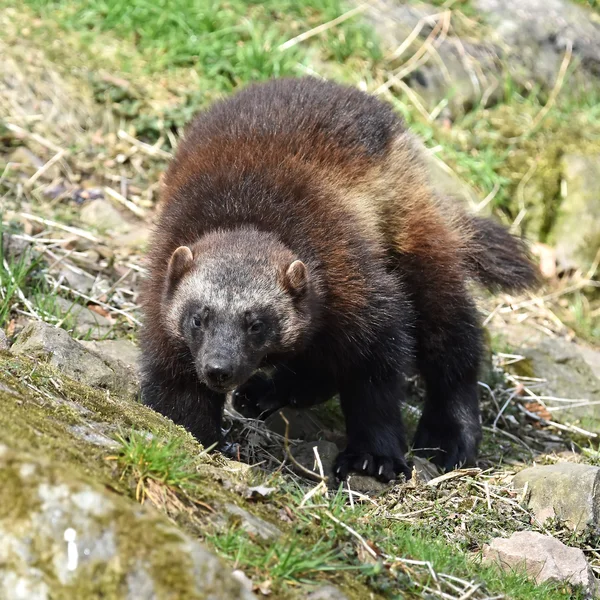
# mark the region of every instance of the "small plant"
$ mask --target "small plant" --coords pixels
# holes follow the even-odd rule
[[[129,473],[137,480],[136,489],[136,499],[140,502],[144,501],[146,494],[145,488],[146,482],[150,480],[171,488],[184,488],[190,486],[196,475],[192,462],[183,449],[181,443],[177,438],[165,442],[138,431],[133,430],[126,436],[121,434],[117,435],[117,440],[122,444],[118,454],[108,457],[107,460],[115,460],[123,468],[121,479]]]
[[[224,534],[215,534],[207,539],[223,557],[234,562],[237,566],[256,573],[259,577],[266,572],[272,584],[287,582],[306,582],[311,580],[315,573],[329,571],[337,571],[350,568],[360,569],[360,566],[349,567],[341,562],[341,554],[333,545],[331,541],[321,538],[308,549],[296,539],[292,537],[284,541],[271,544],[265,547],[253,540],[241,529],[235,525]]]

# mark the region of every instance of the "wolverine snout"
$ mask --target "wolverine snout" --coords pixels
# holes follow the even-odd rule
[[[221,355],[210,355],[203,360],[199,360],[197,364],[197,371],[208,387],[217,392],[227,392],[242,384],[248,379],[249,375],[245,366],[234,359],[234,357],[220,354]]]
[[[223,388],[232,380],[234,372],[233,366],[229,363],[225,361],[212,360],[212,361],[206,364],[204,370],[207,380],[211,383]]]

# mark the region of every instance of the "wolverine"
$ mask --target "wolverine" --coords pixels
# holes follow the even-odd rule
[[[482,330],[469,288],[472,279],[492,290],[518,291],[534,285],[537,276],[523,243],[496,222],[469,214],[458,203],[438,193],[430,184],[419,145],[390,106],[357,89],[311,78],[275,80],[249,87],[199,114],[190,124],[164,177],[160,211],[148,252],[148,275],[141,294],[145,322],[141,333],[143,402],[188,429],[205,446],[221,442],[223,407],[227,393],[233,392],[234,406],[247,416],[265,415],[289,403],[303,408],[339,395],[346,425],[347,445],[337,458],[335,472],[342,480],[353,470],[387,481],[411,472],[405,456],[408,446],[401,419],[404,374],[415,365],[426,387],[426,399],[412,447],[446,470],[475,462],[481,434],[477,379],[482,349]]]

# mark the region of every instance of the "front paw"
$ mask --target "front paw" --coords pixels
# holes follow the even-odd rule
[[[417,429],[413,446],[415,454],[431,460],[435,464],[447,471],[466,466],[473,466],[476,462],[478,447],[482,437],[481,426],[478,415],[465,417],[453,416],[428,415],[424,413]]]
[[[282,406],[275,393],[275,386],[272,380],[267,378],[262,375],[255,375],[244,384],[234,390],[232,394],[232,404],[234,409],[247,418],[264,418]]]
[[[388,482],[397,478],[398,475],[403,474],[407,480],[411,478],[411,469],[404,457],[401,453],[385,454],[376,454],[364,451],[354,449],[350,447],[338,454],[335,465],[334,470],[336,477],[339,481],[344,481],[351,472],[372,476],[383,482]]]

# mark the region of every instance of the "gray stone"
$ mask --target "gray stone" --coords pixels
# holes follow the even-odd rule
[[[413,467],[417,474],[417,478],[421,481],[425,483],[441,475],[442,473],[438,467],[427,459],[417,456],[413,456],[412,459]]]
[[[108,334],[113,325],[112,320],[88,308],[61,297],[56,297],[55,301],[62,311],[63,318],[67,324],[73,323],[74,333],[79,336],[89,337],[95,339],[102,338]]]
[[[225,510],[228,514],[239,518],[241,528],[248,533],[258,536],[265,540],[276,539],[282,536],[282,532],[278,528],[264,520],[254,515],[242,508],[232,503],[229,503],[224,506]]]
[[[533,511],[539,521],[543,523],[546,519],[558,517],[573,529],[583,530],[587,525],[600,526],[600,468],[572,462],[559,462],[553,465],[537,466],[525,469],[516,475],[513,481],[514,488],[521,490],[527,484],[528,495],[527,499],[528,505]]]
[[[10,346],[8,339],[4,330],[0,328],[0,351],[5,351],[9,350]]]
[[[80,218],[82,223],[91,226],[100,231],[124,232],[129,230],[130,226],[122,214],[108,200],[100,199],[90,201],[84,205],[80,212]]]
[[[150,232],[149,228],[141,224],[139,224],[132,228],[131,232],[124,233],[116,236],[108,242],[116,249],[122,250],[125,249],[139,253],[145,249],[149,240]]]
[[[578,65],[570,77],[569,86],[581,88],[597,84],[597,79],[600,72],[600,22],[592,17],[592,12],[568,0],[473,0],[474,7],[490,27],[489,37],[504,49],[503,60],[508,64],[509,70],[517,82],[529,86],[537,82],[549,90],[554,86],[568,42],[573,43],[573,59]]]
[[[570,154],[562,158],[563,195],[551,234],[551,238],[555,245],[559,261],[566,266],[572,266],[587,271],[594,260],[600,248],[600,193],[598,185],[600,178],[600,155],[584,156]]]
[[[119,599],[156,599],[164,597],[221,600],[236,598],[246,600],[255,597],[231,573],[221,561],[198,542],[187,536],[153,510],[145,508],[125,497],[111,492],[104,486],[85,482],[76,478],[72,471],[38,458],[0,446],[0,549],[0,597],[40,600],[64,596],[65,591],[74,598],[97,596]]]
[[[600,427],[600,364],[600,351],[558,338],[549,338],[533,328],[526,325],[492,324],[491,329],[502,336],[515,352],[526,358],[511,365],[508,370],[518,375],[533,376],[544,380],[536,388],[536,392],[542,395],[574,400],[571,402],[546,401],[550,408],[561,408],[551,412],[552,419],[561,422],[577,424],[582,427],[594,431]]]
[[[76,267],[74,268],[70,268],[66,264],[59,263],[59,269],[54,274],[57,279],[61,279],[63,283],[72,289],[87,295],[89,295],[94,285],[95,277],[84,271]]]
[[[131,397],[137,395],[137,384],[128,369],[116,361],[109,361],[88,350],[78,342],[72,339],[66,331],[51,326],[41,322],[33,322],[28,324],[18,337],[11,349],[14,354],[22,354],[34,358],[46,360],[54,367],[72,379],[91,386],[102,388]]]
[[[80,342],[85,348],[99,355],[106,360],[115,361],[119,361],[129,368],[132,372],[137,373],[139,366],[139,361],[141,354],[139,347],[129,340],[121,339],[116,340],[86,341]]]
[[[488,102],[492,99],[499,98],[501,93],[501,68],[497,56],[497,48],[489,43],[463,39],[455,36],[449,36],[437,44],[435,59],[430,59],[409,74],[404,80],[418,94],[428,110],[433,110],[441,101],[447,101],[450,113],[456,115],[462,114],[481,101]],[[380,39],[392,51],[401,46],[418,25],[422,27],[414,46],[420,45],[431,32],[433,25],[427,22],[422,26],[427,17],[439,13],[439,8],[425,3],[400,3],[393,0],[378,0],[368,3],[366,18],[376,30]],[[414,47],[398,58],[400,66],[415,51]]]
[[[93,424],[75,425],[70,427],[70,432],[78,438],[94,445],[112,449],[120,448],[120,444],[115,440],[107,436],[104,432],[100,431],[100,424],[95,423]]]
[[[288,406],[272,414],[265,420],[265,424],[270,430],[283,436],[286,432],[286,424],[281,415],[283,414],[289,422],[289,426],[288,435],[290,439],[313,440],[319,439],[322,435],[325,429],[316,416],[312,414],[309,410],[301,410]]]
[[[2,238],[2,249],[4,257],[11,260],[9,262],[16,262],[23,261],[24,264],[29,265],[31,264],[33,251],[29,242],[4,231]]]
[[[336,587],[332,585],[326,585],[319,587],[316,591],[312,592],[307,596],[307,600],[348,600],[348,597],[343,593]]]
[[[484,561],[496,563],[502,569],[510,572],[515,569],[524,568],[529,576],[539,584],[548,581],[566,582],[572,585],[581,585],[586,592],[593,594],[596,589],[596,580],[582,550],[568,547],[553,537],[530,531],[515,532],[510,538],[496,538],[492,540],[489,546],[485,546],[483,551]]]

